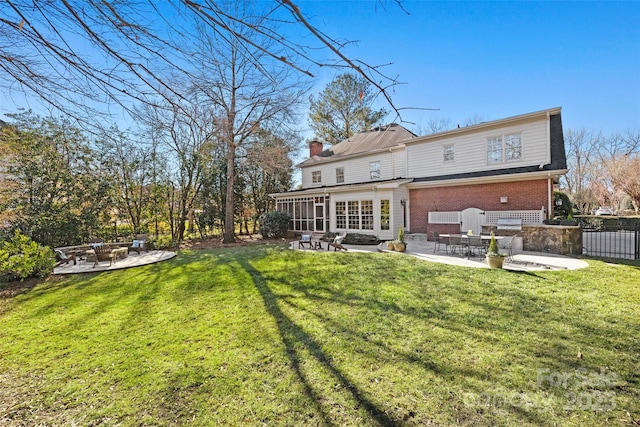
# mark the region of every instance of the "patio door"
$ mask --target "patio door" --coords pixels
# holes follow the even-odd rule
[[[472,229],[474,235],[480,235],[482,228],[482,224],[484,220],[485,215],[483,211],[477,208],[467,208],[461,212],[461,232],[465,233]]]
[[[315,206],[315,231],[320,232],[324,232],[325,230],[325,204],[323,203],[316,203]]]

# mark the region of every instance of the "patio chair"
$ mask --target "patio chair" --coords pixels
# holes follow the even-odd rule
[[[433,233],[432,233],[435,245],[434,246],[434,253],[438,250],[441,244],[445,244],[445,248],[446,247],[446,243],[441,240],[440,237],[439,233],[434,231]]]
[[[347,251],[347,247],[346,249],[342,244],[342,240],[343,241],[347,234],[346,231],[336,236],[328,242],[327,250],[330,250],[330,247],[333,246],[335,251],[339,250],[343,250]]]
[[[450,235],[448,244],[447,245],[447,252],[452,255],[459,251],[461,255],[465,255],[467,252],[467,240],[460,235]]]
[[[300,237],[298,241],[298,245],[300,249],[304,248],[306,244],[307,245],[308,245],[310,250],[312,247],[312,237],[311,233],[303,233]]]
[[[129,252],[134,251],[138,254],[143,251],[147,251],[147,243],[146,243],[148,239],[147,235],[143,234],[137,234],[130,247],[129,248]]]
[[[498,241],[499,248],[508,250],[507,251],[507,256],[505,260],[505,262],[511,262],[513,259],[513,243],[515,239],[515,235],[507,237],[505,237]]]
[[[486,255],[486,250],[488,246],[485,246],[485,245],[481,236],[469,236],[467,237],[468,241],[469,251],[473,253],[475,256],[476,250],[477,250],[479,254],[484,255]]]
[[[94,248],[93,251],[95,252],[95,256],[94,267],[101,261],[110,261],[110,265],[116,262],[117,252],[110,247],[105,245]]]
[[[56,260],[56,266],[59,266],[63,264],[67,264],[72,261],[75,266],[77,263],[77,258],[75,254],[72,254],[68,255],[61,250],[56,248],[55,252]]]

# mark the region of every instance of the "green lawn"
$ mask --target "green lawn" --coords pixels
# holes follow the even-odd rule
[[[631,425],[640,418],[640,271],[637,266],[611,265],[595,260],[584,270],[523,273],[433,264],[397,254],[379,254],[289,251],[276,245],[182,252],[174,260],[135,269],[50,280],[0,305],[0,425],[395,425]]]

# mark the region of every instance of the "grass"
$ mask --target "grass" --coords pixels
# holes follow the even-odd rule
[[[631,425],[640,419],[640,299],[638,266],[589,261],[591,267],[578,271],[516,273],[500,270],[470,269],[430,263],[395,254],[331,253],[290,251],[274,245],[184,252],[171,261],[129,270],[49,280],[5,302],[0,309],[0,424],[9,425],[375,425]]]

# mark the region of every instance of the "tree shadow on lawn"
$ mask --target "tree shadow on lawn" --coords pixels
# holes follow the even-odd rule
[[[254,284],[262,296],[266,309],[276,322],[281,337],[286,349],[286,353],[296,374],[303,386],[307,396],[313,403],[327,425],[335,424],[330,419],[322,405],[323,397],[317,393],[312,384],[311,379],[306,376],[301,366],[305,362],[300,346],[312,355],[316,362],[322,365],[331,375],[372,418],[382,425],[395,425],[399,422],[394,420],[373,402],[367,398],[359,388],[345,376],[345,374],[332,363],[312,336],[306,332],[287,316],[280,308],[278,304],[278,299],[273,293],[261,273],[243,259],[240,263],[247,273],[251,275]]]
[[[633,393],[629,392],[638,384],[638,376],[629,371],[633,350],[628,347],[628,339],[615,331],[632,330],[638,325],[616,317],[614,325],[609,327],[607,311],[599,309],[599,298],[588,297],[599,288],[584,287],[584,295],[588,302],[587,307],[582,303],[583,291],[574,289],[575,284],[561,272],[520,275],[505,271],[496,273],[516,276],[506,283],[492,286],[469,286],[465,292],[454,292],[456,303],[468,309],[467,313],[451,312],[447,305],[437,301],[447,299],[446,291],[438,287],[437,283],[424,289],[435,296],[433,300],[423,295],[420,299],[434,302],[426,305],[410,305],[405,301],[396,302],[375,294],[362,294],[350,284],[348,276],[341,284],[321,278],[300,283],[289,280],[278,273],[262,277],[263,283],[275,282],[281,284],[282,292],[269,289],[271,299],[286,303],[294,310],[307,312],[348,340],[364,342],[368,345],[388,349],[388,340],[372,340],[363,330],[348,327],[340,318],[326,315],[334,310],[344,315],[345,311],[337,306],[346,305],[352,308],[411,317],[417,322],[425,322],[465,337],[471,346],[475,342],[488,346],[493,341],[497,342],[507,360],[499,360],[507,366],[513,365],[519,382],[512,385],[503,378],[504,372],[495,371],[489,379],[470,369],[458,370],[458,366],[440,366],[426,354],[415,354],[416,349],[390,350],[408,363],[417,362],[433,372],[479,379],[477,393],[485,393],[481,388],[501,384],[514,393],[522,387],[534,396],[543,399],[547,392],[554,397],[535,413],[526,407],[509,407],[524,420],[535,424],[553,422],[554,417],[542,412],[567,403],[567,390],[536,384],[538,369],[548,369],[552,372],[571,375],[586,371],[595,374],[599,372],[601,367],[613,364],[613,370],[624,377],[624,384],[620,397],[628,400]],[[612,353],[625,347],[624,361],[610,358]],[[589,351],[588,360],[576,357],[579,351]],[[313,301],[312,305],[296,303],[298,299]],[[425,277],[437,278],[439,274],[425,273]],[[589,314],[591,304],[597,315]],[[611,414],[600,414],[605,420]],[[523,376],[518,367],[526,370]],[[470,271],[469,280],[474,280]],[[460,274],[457,269],[453,274]]]

